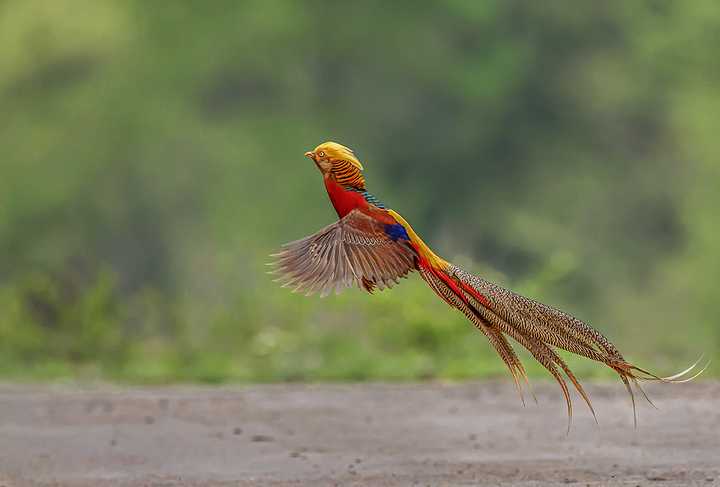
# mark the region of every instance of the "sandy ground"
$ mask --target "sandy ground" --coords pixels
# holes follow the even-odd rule
[[[548,382],[535,387],[539,403],[523,407],[510,383],[392,385],[302,385],[217,388],[189,387],[124,389],[105,386],[86,388],[63,386],[0,386],[0,487],[32,485],[73,486],[244,486],[249,485],[308,486],[583,485],[720,485],[720,383],[655,386],[648,389],[660,410],[641,404],[639,428],[634,430],[630,403],[619,384],[588,387],[598,413],[599,427],[576,397],[576,413],[570,435],[566,434],[566,415],[557,389]]]

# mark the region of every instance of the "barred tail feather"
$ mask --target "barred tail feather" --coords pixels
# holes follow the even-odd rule
[[[444,270],[421,262],[418,268],[422,277],[438,295],[450,305],[463,313],[488,339],[507,367],[524,403],[521,379],[529,386],[525,369],[506,337],[510,337],[529,351],[538,362],[550,373],[560,386],[567,406],[569,429],[572,417],[572,403],[566,377],[587,404],[597,422],[591,400],[576,377],[555,349],[561,349],[604,364],[616,371],[628,391],[632,401],[635,425],[637,421],[633,384],[652,406],[652,403],[640,386],[639,381],[646,380],[678,383],[694,379],[707,368],[707,364],[694,374],[690,375],[700,362],[701,358],[683,372],[667,377],[657,376],[626,361],[618,350],[606,337],[586,323],[563,312],[517,294],[471,274],[450,263]]]

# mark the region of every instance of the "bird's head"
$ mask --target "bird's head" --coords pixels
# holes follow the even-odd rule
[[[306,152],[305,155],[314,161],[316,165],[323,175],[334,177],[340,183],[347,183],[350,185],[358,187],[364,187],[364,181],[361,171],[364,169],[361,163],[350,148],[335,142],[329,141],[317,146],[314,150]]]

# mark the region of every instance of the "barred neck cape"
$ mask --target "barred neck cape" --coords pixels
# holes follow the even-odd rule
[[[604,335],[588,324],[564,312],[520,295],[476,276],[441,258],[428,247],[403,217],[391,209],[387,209],[366,190],[361,165],[349,148],[335,144],[343,149],[342,160],[333,160],[332,175],[348,195],[359,193],[364,197],[341,198],[344,205],[357,204],[347,211],[339,212],[340,220],[305,238],[286,244],[280,252],[273,255],[275,268],[272,272],[280,275],[278,281],[295,292],[329,294],[333,289],[337,292],[349,287],[357,286],[369,292],[391,287],[416,270],[433,292],[453,308],[464,314],[475,327],[483,333],[506,365],[524,403],[523,393],[524,385],[529,385],[527,374],[509,339],[528,350],[559,384],[567,405],[569,430],[572,414],[572,404],[566,378],[580,394],[594,415],[590,399],[577,379],[557,350],[563,350],[606,365],[617,373],[630,395],[635,412],[633,386],[648,400],[638,381],[685,382],[693,379],[707,368],[707,364],[691,376],[701,359],[684,371],[669,377],[661,377],[627,362],[621,353]]]
[[[332,171],[333,176],[339,185],[357,190],[365,190],[365,180],[361,170],[363,166],[359,166],[359,162],[355,162],[349,159],[347,160],[343,159],[343,160],[334,161]]]

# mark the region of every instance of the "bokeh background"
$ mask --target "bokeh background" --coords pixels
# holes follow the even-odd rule
[[[410,379],[486,377],[506,373],[483,337],[414,277],[393,290],[369,296],[357,290],[321,300],[295,295],[273,283],[264,264],[281,243],[313,232],[335,219],[317,171],[302,153],[329,138],[351,146],[365,164],[370,190],[405,216],[441,255],[486,277],[587,319],[614,340],[629,358],[662,373],[677,371],[703,352],[711,358],[720,352],[720,65],[718,61],[720,6],[716,1],[501,1],[393,2],[273,1],[3,0],[0,7],[0,375],[6,379],[96,379],[138,382]],[[572,362],[582,375],[604,375],[602,369],[586,362]]]

